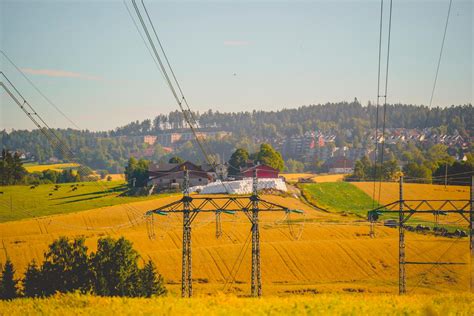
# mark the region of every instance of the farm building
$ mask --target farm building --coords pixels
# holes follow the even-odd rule
[[[157,165],[151,164],[149,168],[149,174],[148,185],[150,186],[154,185],[157,189],[166,189],[174,187],[182,188],[184,180],[185,172],[188,169],[189,175],[190,186],[205,185],[214,180],[212,175],[208,172],[204,171],[201,167],[194,164],[188,161],[181,163],[164,163]]]
[[[336,157],[326,162],[327,165],[329,170],[329,173],[340,174],[348,174],[353,172],[354,170],[354,163],[352,160],[348,159],[345,157]]]
[[[273,168],[264,164],[259,164],[253,166],[242,169],[241,169],[240,173],[240,177],[245,178],[253,177],[254,175],[254,171],[257,170],[257,177],[260,178],[278,178],[279,176],[279,170]]]

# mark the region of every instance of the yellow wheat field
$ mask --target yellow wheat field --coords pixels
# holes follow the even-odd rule
[[[182,299],[174,297],[163,297],[147,299],[143,298],[118,298],[82,296],[77,294],[59,295],[45,299],[20,299],[12,301],[0,301],[0,311],[6,315],[29,315],[33,314],[52,315],[130,315],[215,315],[363,315],[470,315],[474,315],[474,294],[454,294],[416,295],[397,296],[393,295],[341,294],[325,294],[305,296],[276,297],[272,296],[259,299],[247,298],[241,298],[230,295],[217,295],[210,297],[200,297],[188,299]]]
[[[317,183],[330,182],[335,182],[342,181],[344,177],[344,174],[328,174],[322,175],[310,173],[294,173],[292,174],[281,174],[281,176],[283,176],[287,182],[296,182],[300,179],[306,179],[310,178],[313,181]]]
[[[264,294],[286,295],[295,293],[334,292],[395,293],[397,289],[398,257],[397,230],[380,226],[376,227],[377,239],[369,238],[369,228],[366,222],[343,216],[316,211],[294,198],[275,196],[262,196],[287,207],[305,210],[305,216],[293,214],[291,220],[298,224],[289,225],[284,220],[284,214],[261,214],[261,244],[263,290]],[[176,196],[67,214],[0,224],[0,264],[9,256],[15,264],[18,272],[23,273],[27,263],[34,259],[39,263],[49,243],[61,235],[86,237],[88,246],[93,250],[98,238],[108,235],[115,237],[123,236],[132,241],[144,259],[151,258],[165,278],[172,293],[179,293],[181,254],[182,218],[178,215],[154,216],[155,240],[149,240],[143,213],[175,200]],[[241,295],[249,293],[250,251],[249,243],[250,225],[245,215],[222,215],[224,235],[216,240],[214,214],[198,214],[193,226],[193,274],[195,294],[229,292]],[[468,239],[451,239],[407,233],[407,258],[414,260],[432,261],[437,260],[468,262]],[[428,266],[413,266],[408,269],[408,286],[413,288],[414,293],[442,291],[465,291],[468,287],[468,269],[464,266],[444,267],[427,272]]]
[[[25,168],[28,172],[32,173],[33,172],[41,172],[49,169],[50,170],[61,171],[64,169],[71,168],[75,168],[79,166],[79,164],[75,163],[61,163],[57,164],[37,165],[29,165],[25,166]]]
[[[425,199],[469,199],[469,186],[450,186],[427,184],[422,184],[404,183],[403,185],[404,199],[410,200]],[[380,203],[385,204],[395,201],[399,199],[399,184],[391,182],[382,182],[380,188]],[[374,186],[373,182],[355,182],[354,185],[365,192],[367,194],[372,197],[374,190]],[[375,197],[378,198],[379,194],[379,183],[377,182],[375,186]]]
[[[104,179],[101,180],[104,181],[108,181],[107,177],[108,179],[110,176],[110,181],[121,181],[125,180],[125,175],[123,174],[107,174]]]

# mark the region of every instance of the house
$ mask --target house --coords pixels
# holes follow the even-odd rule
[[[226,164],[213,164],[205,163],[201,165],[202,170],[208,173],[214,179],[227,179],[228,175],[228,165]]]
[[[354,163],[352,160],[348,159],[345,157],[336,157],[325,163],[327,164],[329,171],[329,173],[340,174],[346,174],[353,173],[354,169]]]
[[[154,145],[157,139],[157,136],[149,135],[145,135],[143,138],[143,142],[149,145]]]
[[[276,169],[271,167],[264,164],[259,164],[249,167],[248,167],[241,169],[240,173],[240,177],[245,178],[249,178],[254,176],[255,170],[257,173],[257,178],[278,178],[279,176],[279,170]]]
[[[156,165],[152,163],[149,168],[149,178],[147,183],[148,187],[153,185],[159,189],[167,189],[178,186],[179,188],[183,188],[184,179],[186,171],[188,171],[189,179],[189,186],[206,185],[214,180],[211,174],[205,171],[199,166],[188,161],[181,163],[164,163]]]

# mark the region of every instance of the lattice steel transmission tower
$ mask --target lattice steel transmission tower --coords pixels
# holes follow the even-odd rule
[[[406,294],[406,265],[418,265],[422,264],[431,265],[467,265],[463,262],[437,262],[407,261],[405,250],[405,230],[408,228],[406,224],[413,215],[421,213],[428,214],[433,214],[436,222],[435,227],[439,226],[439,215],[458,214],[468,222],[470,253],[470,290],[474,290],[473,270],[474,254],[474,175],[471,179],[470,194],[470,200],[464,200],[460,199],[456,200],[452,199],[444,200],[408,200],[404,199],[403,184],[403,177],[400,177],[399,186],[399,200],[377,208],[368,212],[368,219],[371,223],[371,236],[375,236],[374,228],[374,224],[382,214],[391,214],[398,215],[399,249],[399,295]]]
[[[222,232],[221,219],[221,214],[234,214],[237,212],[243,212],[251,222],[252,246],[251,291],[251,296],[262,296],[262,290],[260,242],[259,217],[259,212],[282,212],[303,214],[302,210],[293,210],[275,203],[261,199],[258,194],[258,182],[257,171],[255,170],[252,183],[252,194],[248,196],[190,196],[189,187],[189,175],[191,171],[185,171],[183,186],[183,195],[180,200],[146,212],[152,223],[153,215],[167,215],[171,213],[183,213],[183,234],[182,257],[182,287],[181,289],[182,297],[190,297],[193,295],[192,284],[192,251],[191,224],[199,213],[215,213],[216,217],[216,237],[220,236]]]
[[[191,250],[192,252],[191,243],[191,212],[190,207],[189,186],[189,171],[186,169],[185,174],[183,188],[184,186],[183,195],[183,238],[182,261],[182,297],[192,297],[192,257]]]
[[[252,205],[252,214],[251,218],[252,228],[252,251],[251,286],[251,296],[261,296],[262,292],[261,276],[260,255],[260,236],[259,225],[258,192],[258,186],[257,169],[255,169],[254,172],[252,187],[252,194],[250,198]]]

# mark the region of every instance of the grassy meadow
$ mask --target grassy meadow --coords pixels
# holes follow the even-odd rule
[[[175,297],[161,297],[148,299],[142,298],[95,297],[75,294],[58,295],[45,299],[19,299],[12,301],[0,301],[0,313],[7,315],[108,315],[112,314],[119,315],[125,314],[134,315],[277,315],[441,315],[445,316],[454,315],[474,315],[474,294],[467,294],[407,295],[402,297],[394,295],[340,294],[328,294],[281,297],[270,296],[258,299],[237,297],[229,295],[217,295],[210,297],[199,297],[188,299],[183,299]]]
[[[350,213],[366,217],[367,211],[377,206],[377,203],[373,203],[373,199],[362,190],[348,182],[327,182],[325,183],[320,183],[300,184],[303,193],[308,200],[316,205],[325,209],[331,212]]]
[[[125,181],[111,181],[109,182],[90,182],[58,184],[56,189],[56,184],[42,184],[35,187],[27,185],[6,186],[1,188],[0,203],[0,222],[13,221],[28,218],[75,212],[115,205],[157,198],[157,196],[143,197],[122,197],[119,195],[126,191]]]

